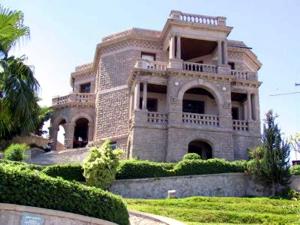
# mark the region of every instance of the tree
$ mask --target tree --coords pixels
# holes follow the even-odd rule
[[[0,140],[9,139],[16,135],[23,134],[27,134],[30,132],[34,131],[37,125],[37,119],[40,109],[38,103],[38,99],[37,94],[39,87],[38,81],[35,79],[33,71],[31,67],[25,64],[26,56],[19,57],[11,56],[9,53],[13,46],[20,42],[20,40],[29,36],[29,28],[23,24],[23,13],[20,11],[15,11],[7,9],[0,5]]]
[[[286,187],[289,183],[290,177],[290,166],[289,161],[290,147],[288,143],[282,139],[280,130],[278,126],[275,121],[276,118],[271,110],[266,115],[263,134],[262,139],[262,145],[258,147],[250,152],[250,157],[253,159],[248,163],[248,168],[253,175],[260,181],[267,186],[271,188],[272,194],[273,196],[281,192],[282,188]]]
[[[296,160],[297,158],[297,153],[300,153],[300,132],[297,133],[293,135],[289,138],[289,142],[295,152],[296,156]]]
[[[53,109],[50,107],[44,106],[39,108],[39,112],[38,114],[37,121],[35,122],[37,125],[35,132],[36,135],[41,136],[46,133],[48,132],[44,130],[43,131],[43,127],[44,123],[50,119],[53,113]]]
[[[111,142],[108,140],[103,143],[101,147],[91,147],[89,154],[85,160],[83,164],[84,174],[83,174],[86,179],[87,184],[93,186],[99,187],[103,189],[108,189],[114,180],[117,172],[117,168],[119,164],[119,157],[123,151],[117,149],[113,150],[111,146]]]

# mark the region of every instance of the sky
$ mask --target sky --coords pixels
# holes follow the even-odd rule
[[[21,55],[25,54],[28,58],[28,64],[34,65],[36,77],[41,84],[40,96],[42,105],[50,105],[52,97],[71,93],[70,80],[70,74],[77,65],[92,62],[94,56],[96,44],[101,42],[102,37],[134,27],[146,28],[158,30],[162,29],[171,9],[197,14],[227,17],[227,24],[234,27],[228,39],[241,40],[251,47],[263,65],[259,72],[259,79],[262,83],[260,91],[261,118],[263,119],[266,112],[271,109],[279,116],[278,121],[282,130],[286,137],[300,131],[300,94],[278,96],[274,97],[269,95],[290,92],[300,92],[300,86],[296,87],[295,82],[300,82],[300,0],[294,0],[169,0],[111,0],[107,1],[91,0],[22,0],[0,0],[0,4],[11,9],[23,10],[25,16],[24,23],[31,29],[30,39],[22,41],[14,50],[14,54]]]

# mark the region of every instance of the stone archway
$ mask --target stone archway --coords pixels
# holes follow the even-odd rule
[[[80,148],[84,147],[88,144],[89,138],[89,120],[85,118],[80,118],[75,121],[74,133],[73,144],[73,148]]]
[[[201,156],[202,159],[208,159],[213,158],[213,151],[212,146],[208,143],[202,140],[194,140],[190,142],[188,146],[188,153],[195,153]]]

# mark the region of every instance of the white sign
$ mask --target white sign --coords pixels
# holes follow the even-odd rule
[[[31,214],[25,213],[22,215],[21,224],[22,225],[43,225],[44,223],[44,218],[38,215]]]

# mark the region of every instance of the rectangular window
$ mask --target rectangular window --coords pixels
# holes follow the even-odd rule
[[[205,112],[205,103],[203,101],[187,100],[183,100],[183,112],[191,113],[204,114]]]
[[[141,58],[147,60],[151,61],[155,61],[156,59],[156,54],[155,53],[141,52]]]
[[[235,70],[235,63],[233,62],[228,62],[229,67],[230,65],[231,70]]]
[[[91,91],[91,83],[84,83],[86,84],[81,84],[80,87],[80,93],[90,93]]]
[[[232,119],[235,120],[239,120],[240,119],[239,116],[239,108],[237,107],[232,107]]]
[[[158,100],[154,98],[147,98],[147,110],[151,112],[157,112],[158,110]],[[140,98],[140,109],[142,109],[142,98]]]

